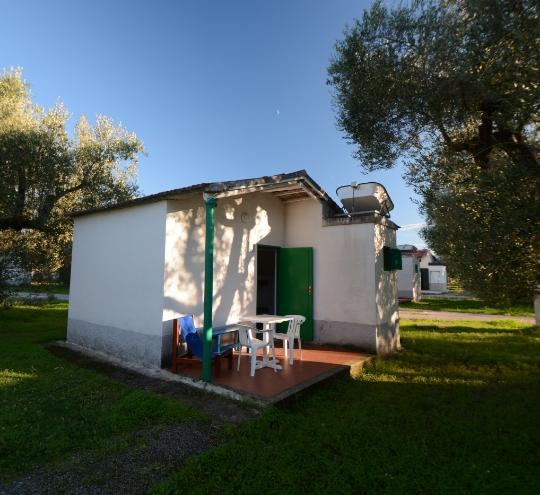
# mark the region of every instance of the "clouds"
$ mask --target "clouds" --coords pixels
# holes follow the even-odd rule
[[[413,230],[418,230],[426,226],[425,222],[420,222],[422,223],[417,223],[407,224],[400,227],[401,232],[402,231]]]

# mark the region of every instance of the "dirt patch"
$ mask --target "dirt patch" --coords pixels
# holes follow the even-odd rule
[[[101,373],[112,379],[120,382],[130,387],[144,390],[175,398],[180,400],[207,414],[212,419],[221,422],[239,424],[260,415],[260,410],[247,403],[240,403],[210,393],[195,389],[179,382],[171,382],[143,375],[88,356],[84,354],[56,344],[48,344],[44,346],[54,355],[75,364]]]

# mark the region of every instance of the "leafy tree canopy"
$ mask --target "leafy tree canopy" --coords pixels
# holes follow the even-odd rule
[[[521,162],[536,179],[540,173],[540,166],[531,141],[539,132],[540,86],[540,55],[539,18],[540,4],[535,0],[416,0],[407,5],[388,10],[380,0],[346,31],[343,40],[337,43],[335,56],[329,68],[329,83],[334,89],[339,125],[351,142],[357,145],[356,155],[366,169],[391,168],[399,157],[415,157],[418,151],[442,141],[453,151],[467,153],[482,166],[486,166],[494,149],[501,149],[511,158]]]
[[[75,126],[74,137],[70,137],[66,128],[70,114],[60,102],[47,110],[33,103],[28,86],[23,79],[20,69],[0,74],[0,250],[27,256],[27,265],[47,266],[54,271],[66,264],[71,249],[71,225],[69,213],[77,210],[112,204],[132,198],[138,194],[136,179],[137,155],[143,151],[143,146],[136,136],[104,116],[98,116],[93,127],[83,115]]]
[[[488,171],[477,165],[473,159],[449,153],[441,146],[431,155],[422,160],[418,160],[409,168],[408,179],[413,183],[421,198],[421,207],[426,216],[427,225],[421,233],[430,247],[443,257],[453,275],[457,275],[464,288],[489,300],[507,303],[526,301],[532,298],[537,276],[540,272],[538,206],[531,198],[534,194],[534,183],[528,179],[526,170],[510,161],[499,151],[491,157],[493,168]]]
[[[355,155],[367,171],[392,167],[399,158],[404,159],[408,167],[407,180],[422,197],[421,208],[427,216],[428,226],[422,233],[429,246],[448,261],[450,271],[470,289],[487,298],[512,300],[530,297],[539,272],[540,164],[538,157],[540,138],[540,3],[536,0],[415,0],[390,9],[378,1],[344,33],[344,38],[337,43],[334,57],[328,70],[328,82],[334,89],[338,125],[352,144],[356,145]]]

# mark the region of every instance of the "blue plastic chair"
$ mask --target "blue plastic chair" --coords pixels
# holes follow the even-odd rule
[[[200,334],[194,324],[193,315],[187,315],[173,321],[173,343],[172,370],[175,374],[179,363],[193,363],[194,360],[203,361],[203,342]],[[219,376],[221,365],[221,357],[228,357],[228,368],[232,371],[233,361],[233,351],[234,345],[228,345],[219,348],[219,350],[213,350],[212,355],[212,363],[215,369],[215,375]],[[183,350],[183,356],[178,354]],[[213,347],[216,348],[215,344],[213,341]],[[181,345],[185,342],[185,346]]]

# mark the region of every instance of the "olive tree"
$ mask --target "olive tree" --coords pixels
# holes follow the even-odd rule
[[[522,189],[515,183],[517,194],[527,194],[530,204],[540,201],[540,162],[538,158],[540,90],[540,4],[534,0],[415,0],[391,9],[378,1],[345,31],[343,39],[336,44],[334,57],[328,70],[328,82],[334,90],[338,126],[355,148],[355,155],[367,171],[393,167],[398,160],[403,160],[408,167],[432,172],[443,163],[448,167],[474,169],[478,175],[495,178],[500,168],[514,171],[508,177],[518,177],[531,187]],[[425,235],[430,243],[436,238],[436,229],[445,229],[445,217],[433,214]],[[488,191],[476,189],[475,204],[485,199],[484,215],[489,208]],[[418,186],[419,173],[412,173],[408,177],[413,186]],[[495,256],[491,269],[497,272],[503,259]],[[499,242],[495,235],[496,229],[492,229],[492,246]],[[442,174],[437,180],[449,180],[450,174]],[[538,221],[538,216],[532,215],[530,227]],[[435,168],[421,167],[430,160]],[[473,215],[467,207],[461,215]]]
[[[108,205],[137,196],[136,171],[137,157],[143,150],[142,144],[134,134],[115,124],[108,117],[98,116],[93,127],[85,117],[80,117],[75,127],[74,136],[70,138],[67,128],[69,113],[61,103],[47,110],[32,102],[28,85],[22,78],[21,70],[4,72],[0,77],[0,248],[1,256],[16,256],[16,263],[23,263],[29,267],[57,271],[68,264],[72,233],[69,213],[75,210]]]

